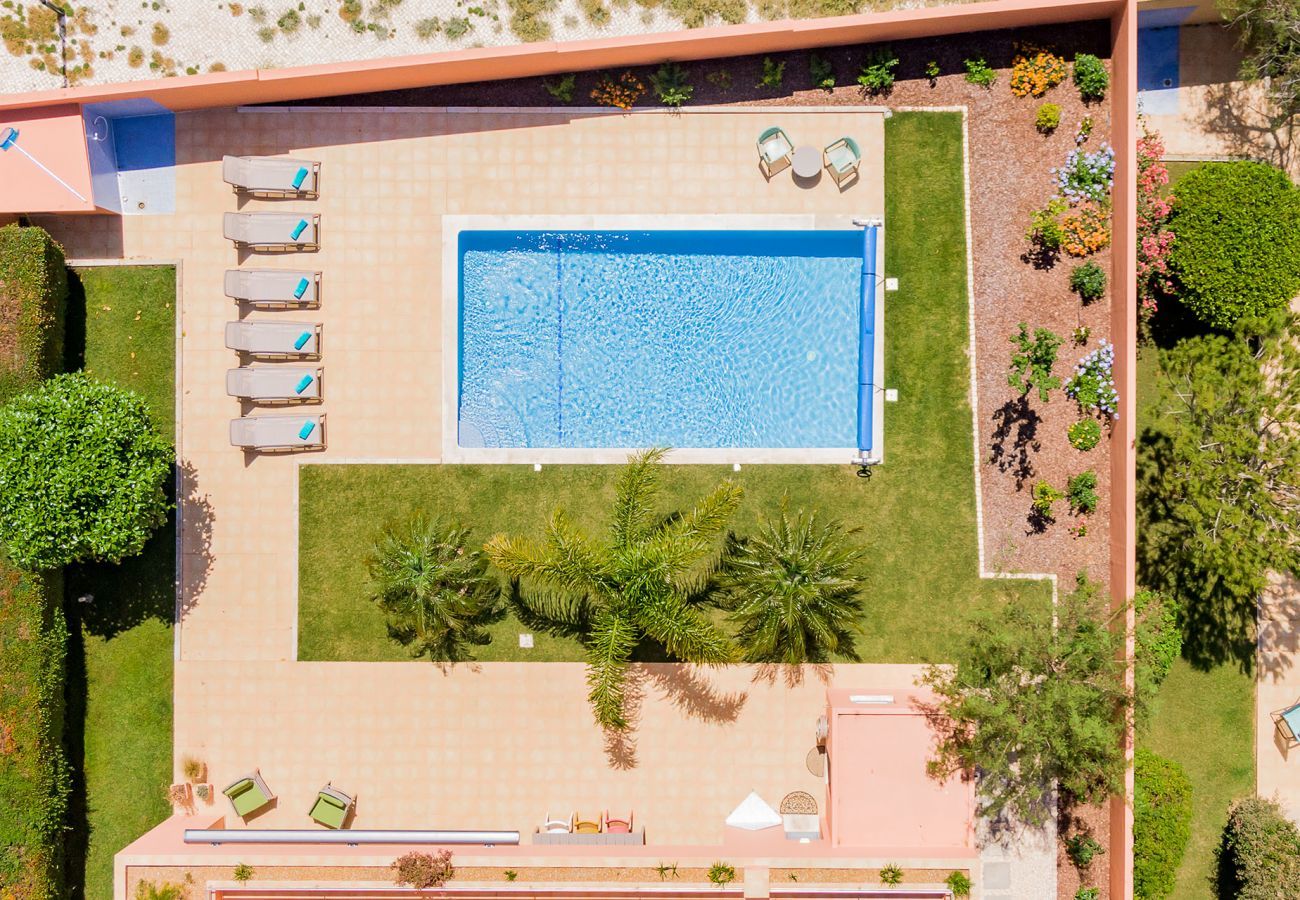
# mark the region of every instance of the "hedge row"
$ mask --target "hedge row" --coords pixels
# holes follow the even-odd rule
[[[62,609],[62,580],[60,572],[38,574],[23,573],[0,556],[0,798],[0,885],[17,897],[43,900],[64,897],[64,836],[70,780],[69,768],[64,749],[65,692],[65,660],[68,635]]]
[[[1139,747],[1135,754],[1134,847],[1134,882],[1135,896],[1144,900],[1161,900],[1174,895],[1176,878],[1189,839],[1192,813],[1192,786],[1180,764]]]
[[[8,225],[0,228],[0,404],[61,370],[63,359],[64,316],[68,291],[67,273],[62,249],[42,228]]]
[[[1,896],[49,900],[65,897],[64,845],[70,777],[64,745],[66,628],[62,607],[61,573],[26,574],[0,555],[0,799],[0,876]],[[62,367],[67,278],[62,249],[42,228],[0,227],[0,402],[4,402],[58,372]]]

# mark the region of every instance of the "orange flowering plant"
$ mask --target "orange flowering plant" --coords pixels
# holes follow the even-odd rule
[[[1111,237],[1110,210],[1107,204],[1088,202],[1070,210],[1062,217],[1060,224],[1063,235],[1062,247],[1069,255],[1077,257],[1087,256],[1109,245]]]
[[[1064,58],[1045,50],[1030,48],[1022,48],[1013,59],[1010,83],[1012,93],[1018,97],[1032,96],[1040,97],[1053,87],[1064,81],[1067,75],[1067,64]]]
[[[613,106],[625,110],[630,110],[638,99],[645,94],[646,87],[631,71],[626,71],[615,79],[609,75],[602,75],[589,96],[601,105]]]

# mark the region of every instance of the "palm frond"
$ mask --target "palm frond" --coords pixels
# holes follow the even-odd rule
[[[509,600],[510,607],[522,624],[532,630],[545,632],[558,637],[568,637],[584,640],[589,630],[593,611],[592,605],[586,597],[532,586],[525,590],[516,579],[512,584]]]
[[[484,552],[495,565],[512,578],[529,579],[575,594],[599,594],[607,588],[607,581],[598,554],[581,531],[569,522],[562,512],[556,510],[548,524],[546,544],[541,544],[524,538],[496,535],[485,544]]]
[[[675,657],[684,661],[713,665],[723,664],[735,660],[735,650],[727,637],[696,609],[689,605],[680,597],[667,590],[662,590],[654,594],[645,591],[636,605],[636,623],[647,635],[664,645],[665,649]]]
[[[655,512],[654,508],[659,492],[659,464],[666,453],[664,449],[654,448],[630,457],[628,463],[622,468],[616,485],[615,498],[611,526],[611,538],[615,547],[626,547],[639,541],[653,526]]]
[[[681,516],[664,524],[647,542],[646,553],[674,584],[704,558],[717,551],[717,539],[724,533],[743,497],[743,488],[729,481],[724,481]]]
[[[626,671],[629,658],[637,643],[637,630],[633,625],[620,617],[602,611],[594,620],[587,648],[589,699],[596,720],[602,727],[616,731],[626,730],[629,725],[624,704],[626,697]]]

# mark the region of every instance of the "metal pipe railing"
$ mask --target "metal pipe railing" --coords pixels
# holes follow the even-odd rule
[[[248,845],[263,844],[312,844],[345,845],[376,844],[435,844],[492,846],[497,845],[519,845],[521,834],[517,831],[425,830],[358,830],[232,829],[185,829],[183,839],[185,843],[230,844]]]

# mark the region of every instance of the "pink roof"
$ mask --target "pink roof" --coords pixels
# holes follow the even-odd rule
[[[95,210],[86,142],[80,110],[75,104],[20,110],[0,115],[0,130],[9,127],[17,128],[19,134],[16,146],[0,153],[0,213],[53,212],[89,212]],[[36,159],[85,198],[81,200],[22,153],[19,148]]]
[[[926,761],[932,755],[934,732],[916,703],[929,698],[921,692],[834,690],[829,691],[828,792],[830,837],[833,847],[877,847],[907,845],[926,848],[933,853],[973,847],[974,785],[955,778],[941,784],[926,774]]]

